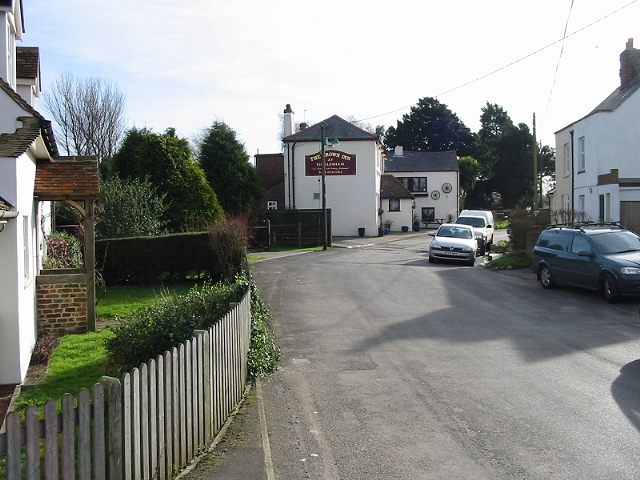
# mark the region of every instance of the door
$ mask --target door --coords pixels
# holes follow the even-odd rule
[[[568,282],[576,285],[592,289],[598,289],[597,280],[600,267],[594,258],[594,250],[589,240],[582,234],[576,234],[573,239],[567,261],[567,267],[566,278]]]

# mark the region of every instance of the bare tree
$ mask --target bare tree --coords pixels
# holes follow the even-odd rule
[[[124,115],[125,105],[125,95],[120,91],[115,83],[94,76],[83,80],[75,79],[70,72],[57,78],[51,86],[51,92],[43,92],[43,104],[55,123],[54,128],[58,145],[69,155],[96,155],[100,163],[107,161],[112,157],[124,135],[126,124]]]

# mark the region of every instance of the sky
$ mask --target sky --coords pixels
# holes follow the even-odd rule
[[[373,126],[394,126],[423,97],[435,97],[461,119],[473,132],[479,131],[481,110],[487,102],[500,105],[516,124],[525,123],[532,129],[535,114],[537,140],[555,148],[554,132],[583,117],[619,85],[619,57],[629,38],[635,38],[635,47],[640,49],[640,0],[392,0],[183,0],[177,1],[154,0],[23,0],[25,34],[21,46],[39,46],[43,92],[60,76],[70,73],[77,78],[97,77],[114,82],[125,95],[128,127],[145,127],[160,133],[171,127],[183,138],[190,138],[220,120],[236,131],[248,154],[281,152],[282,111],[290,103],[297,122],[316,123],[334,115],[366,122]],[[37,108],[50,119],[42,104]]]

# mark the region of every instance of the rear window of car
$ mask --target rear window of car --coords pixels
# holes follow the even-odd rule
[[[541,247],[567,252],[568,250],[573,233],[569,232],[553,230],[541,232],[537,245]]]
[[[484,218],[480,217],[459,217],[456,221],[455,223],[469,225],[474,227],[483,228],[486,226],[486,222]]]

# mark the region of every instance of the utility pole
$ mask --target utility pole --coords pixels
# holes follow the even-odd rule
[[[326,198],[326,157],[325,150],[326,136],[325,127],[324,123],[321,127],[321,157],[322,161],[321,182],[321,196],[322,204],[323,226],[323,250],[327,250],[327,246],[328,242],[327,240],[328,234],[327,221]]]
[[[536,136],[536,117],[534,111],[533,116],[533,191],[533,209],[535,210],[539,207],[538,202],[538,148]]]

